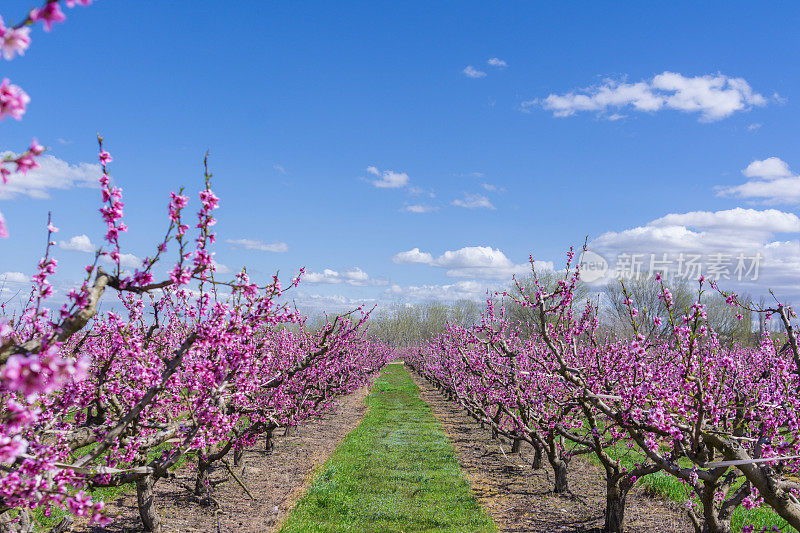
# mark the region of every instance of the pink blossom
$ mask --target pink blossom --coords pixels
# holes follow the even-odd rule
[[[99,153],[99,159],[102,164],[105,165],[113,161],[113,158],[107,151],[103,150]]]
[[[0,435],[0,463],[8,463],[12,462],[20,455],[25,452],[28,445],[27,441],[19,436],[10,437],[4,435]]]
[[[42,154],[45,150],[44,146],[39,145],[37,139],[34,138],[32,141],[30,146],[28,150],[32,155],[37,156]]]
[[[53,24],[62,22],[67,19],[62,11],[58,2],[48,2],[44,7],[36,9],[32,9],[29,15],[32,21],[42,21],[45,27],[45,31],[51,31]]]
[[[0,18],[0,48],[2,48],[2,53],[6,60],[12,60],[15,54],[24,55],[30,44],[31,40],[29,35],[30,31],[30,27],[24,27],[16,29],[12,28],[4,28],[2,18]]]
[[[39,167],[39,164],[35,160],[33,156],[28,153],[26,153],[14,160],[17,166],[17,171],[26,174],[28,171]]]
[[[9,234],[7,228],[5,220],[1,212],[0,213],[0,238],[8,238]]]
[[[186,268],[181,268],[180,265],[176,265],[170,273],[170,278],[175,284],[180,285],[184,285],[190,281],[191,277],[191,271]]]
[[[0,86],[0,120],[6,116],[10,116],[20,121],[22,116],[25,113],[27,104],[30,102],[30,98],[19,86],[11,84],[9,78],[4,78]]]

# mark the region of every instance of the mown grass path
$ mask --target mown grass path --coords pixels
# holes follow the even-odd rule
[[[457,462],[453,448],[427,404],[419,398],[419,390],[401,363],[385,366],[366,402],[369,410],[360,425],[347,436],[322,468],[308,491],[290,515],[280,531],[284,533],[297,532],[493,532],[496,528],[473,494]]]

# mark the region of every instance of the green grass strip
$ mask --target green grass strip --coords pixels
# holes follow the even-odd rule
[[[427,404],[419,398],[419,390],[401,363],[386,365],[366,401],[369,411],[358,427],[349,433],[320,471],[309,490],[296,506],[280,531],[284,533],[297,532],[494,532],[496,528],[475,497],[457,462],[452,446]]]

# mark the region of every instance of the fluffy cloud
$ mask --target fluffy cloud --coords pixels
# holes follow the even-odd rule
[[[737,208],[734,209],[714,212],[698,211],[681,214],[669,214],[650,223],[653,226],[685,226],[708,229],[741,232],[765,233],[769,234],[795,232],[800,231],[800,219],[797,215],[773,209],[761,210]]]
[[[702,121],[713,121],[725,118],[736,112],[767,104],[767,99],[753,90],[746,80],[727,76],[722,74],[687,77],[681,74],[666,71],[648,80],[635,83],[606,80],[600,85],[586,88],[559,95],[553,93],[541,100],[534,100],[521,103],[523,110],[538,105],[553,112],[556,117],[567,117],[583,110],[603,114],[612,109],[631,108],[636,111],[653,112],[665,109],[671,109],[691,113],[699,113]]]
[[[131,269],[142,268],[142,259],[137,256],[133,254],[125,253],[120,253],[120,267]],[[101,257],[102,261],[108,264],[113,264],[113,262],[108,255]]]
[[[687,259],[692,255],[698,257],[697,263],[705,276],[714,278],[714,273],[709,270],[711,264],[724,261],[728,272],[718,273],[720,284],[726,288],[740,288],[756,291],[772,288],[778,291],[781,297],[797,297],[800,293],[797,281],[800,277],[800,221],[797,215],[773,209],[761,210],[738,208],[729,210],[710,212],[702,211],[667,215],[642,226],[601,235],[590,244],[590,249],[604,257],[610,265],[608,280],[621,276],[620,261],[630,262],[632,256],[637,254],[642,273],[648,273],[655,263],[659,263],[654,271],[663,271],[669,274],[677,274],[680,258]],[[757,256],[758,278],[737,275],[735,271],[740,260],[745,260],[749,269]]]
[[[368,173],[379,178],[372,180],[373,179],[367,180],[376,187],[381,188],[400,188],[406,186],[410,181],[409,176],[405,173],[400,173],[389,170],[385,170],[381,171],[373,166],[369,166],[366,170]]]
[[[24,274],[20,272],[5,272],[0,274],[0,284],[7,283],[27,284],[31,282],[31,277]]]
[[[419,204],[413,205],[408,205],[403,208],[402,211],[419,214],[437,211],[439,208],[436,206],[427,205]]]
[[[416,263],[429,264],[433,262],[433,258],[431,254],[426,252],[421,252],[419,248],[414,248],[408,251],[397,253],[392,259],[395,264],[407,264]]]
[[[470,209],[482,208],[495,209],[495,207],[487,197],[479,194],[475,194],[465,193],[463,199],[457,199],[452,202],[452,205]]]
[[[792,174],[787,163],[776,157],[770,157],[763,160],[756,160],[749,164],[742,172],[744,176],[752,178],[774,179],[792,176]]]
[[[776,157],[771,157],[764,160],[757,160],[752,162],[742,171],[743,175],[751,179],[744,184],[726,187],[717,187],[717,196],[734,197],[763,202],[769,204],[800,204],[800,175],[793,175],[787,163]]]
[[[491,66],[502,68],[507,66],[507,62],[496,57],[495,57],[488,59],[487,63]]]
[[[93,253],[97,248],[86,234],[82,234],[80,235],[74,236],[67,241],[59,241],[59,247],[64,250],[81,252],[86,253]]]
[[[45,199],[50,197],[49,193],[50,189],[69,189],[75,187],[83,187],[94,188],[98,187],[98,179],[102,173],[98,164],[80,163],[73,165],[50,154],[46,154],[37,158],[40,167],[30,171],[26,174],[16,173],[9,176],[7,184],[0,188],[0,199],[9,199],[24,195],[38,199]],[[3,157],[11,152],[4,152]]]
[[[486,73],[477,69],[471,65],[469,65],[463,69],[462,73],[470,78],[476,79],[485,77]]]
[[[393,285],[384,292],[384,296],[388,298],[405,298],[410,300],[419,301],[435,300],[452,301],[464,299],[480,301],[487,297],[487,293],[495,290],[499,287],[491,287],[486,284],[475,281],[460,281],[452,284],[436,285],[429,285],[409,286],[403,287],[399,285]]]
[[[330,269],[324,269],[321,273],[309,271],[302,278],[302,282],[316,284],[337,284],[344,283],[353,286],[381,286],[389,284],[387,279],[381,278],[374,279],[370,278],[368,274],[358,267],[353,268],[340,272]]]
[[[529,263],[516,264],[507,257],[502,251],[486,246],[471,246],[452,251],[446,251],[438,257],[434,259],[430,253],[422,252],[417,248],[396,254],[393,258],[393,262],[400,264],[418,263],[446,269],[446,275],[451,277],[507,280],[516,274],[523,274],[529,272],[530,268]],[[543,267],[552,268],[552,264],[544,263]]]
[[[10,314],[20,312],[22,303],[15,297],[23,295],[27,295],[27,290],[31,285],[31,277],[26,275],[21,272],[4,272],[0,274],[0,302],[6,305],[6,312]]]
[[[233,272],[231,268],[224,264],[220,263],[215,260],[212,260],[213,265],[215,268],[215,273],[223,275],[230,274]]]
[[[337,312],[350,311],[358,307],[376,303],[374,299],[353,299],[340,295],[328,295],[310,294],[302,292],[297,292],[292,299],[302,313],[315,312]]]
[[[240,239],[227,239],[226,242],[232,245],[233,249],[242,249],[258,251],[265,251],[279,253],[285,253],[290,249],[286,243],[278,241],[268,244],[259,240],[242,238]]]

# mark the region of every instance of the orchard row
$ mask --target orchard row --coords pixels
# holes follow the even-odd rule
[[[800,530],[800,481],[800,357],[791,309],[777,302],[773,307],[755,306],[732,294],[721,293],[729,305],[740,308],[743,314],[760,313],[783,323],[781,338],[765,334],[756,348],[722,342],[708,321],[703,292],[717,288],[700,278],[694,304],[678,307],[664,279],[654,278],[663,314],[638,308],[623,285],[630,336],[603,327],[598,307],[590,302],[579,303],[574,294],[580,286],[580,272],[571,254],[563,277],[547,284],[534,274],[532,287],[520,284],[506,297],[514,307],[528,310],[529,322],[519,323],[490,301],[480,323],[471,328],[454,324],[430,342],[404,352],[408,363],[494,432],[512,439],[517,447],[525,441],[535,449],[534,467],[541,467],[545,459],[554,472],[554,492],[568,492],[568,467],[575,456],[593,454],[605,471],[607,493],[604,529],[615,533],[623,530],[626,496],[637,481],[661,471],[682,481],[693,496],[686,506],[698,532],[730,533],[733,513],[739,507],[769,507],[791,526]]]

